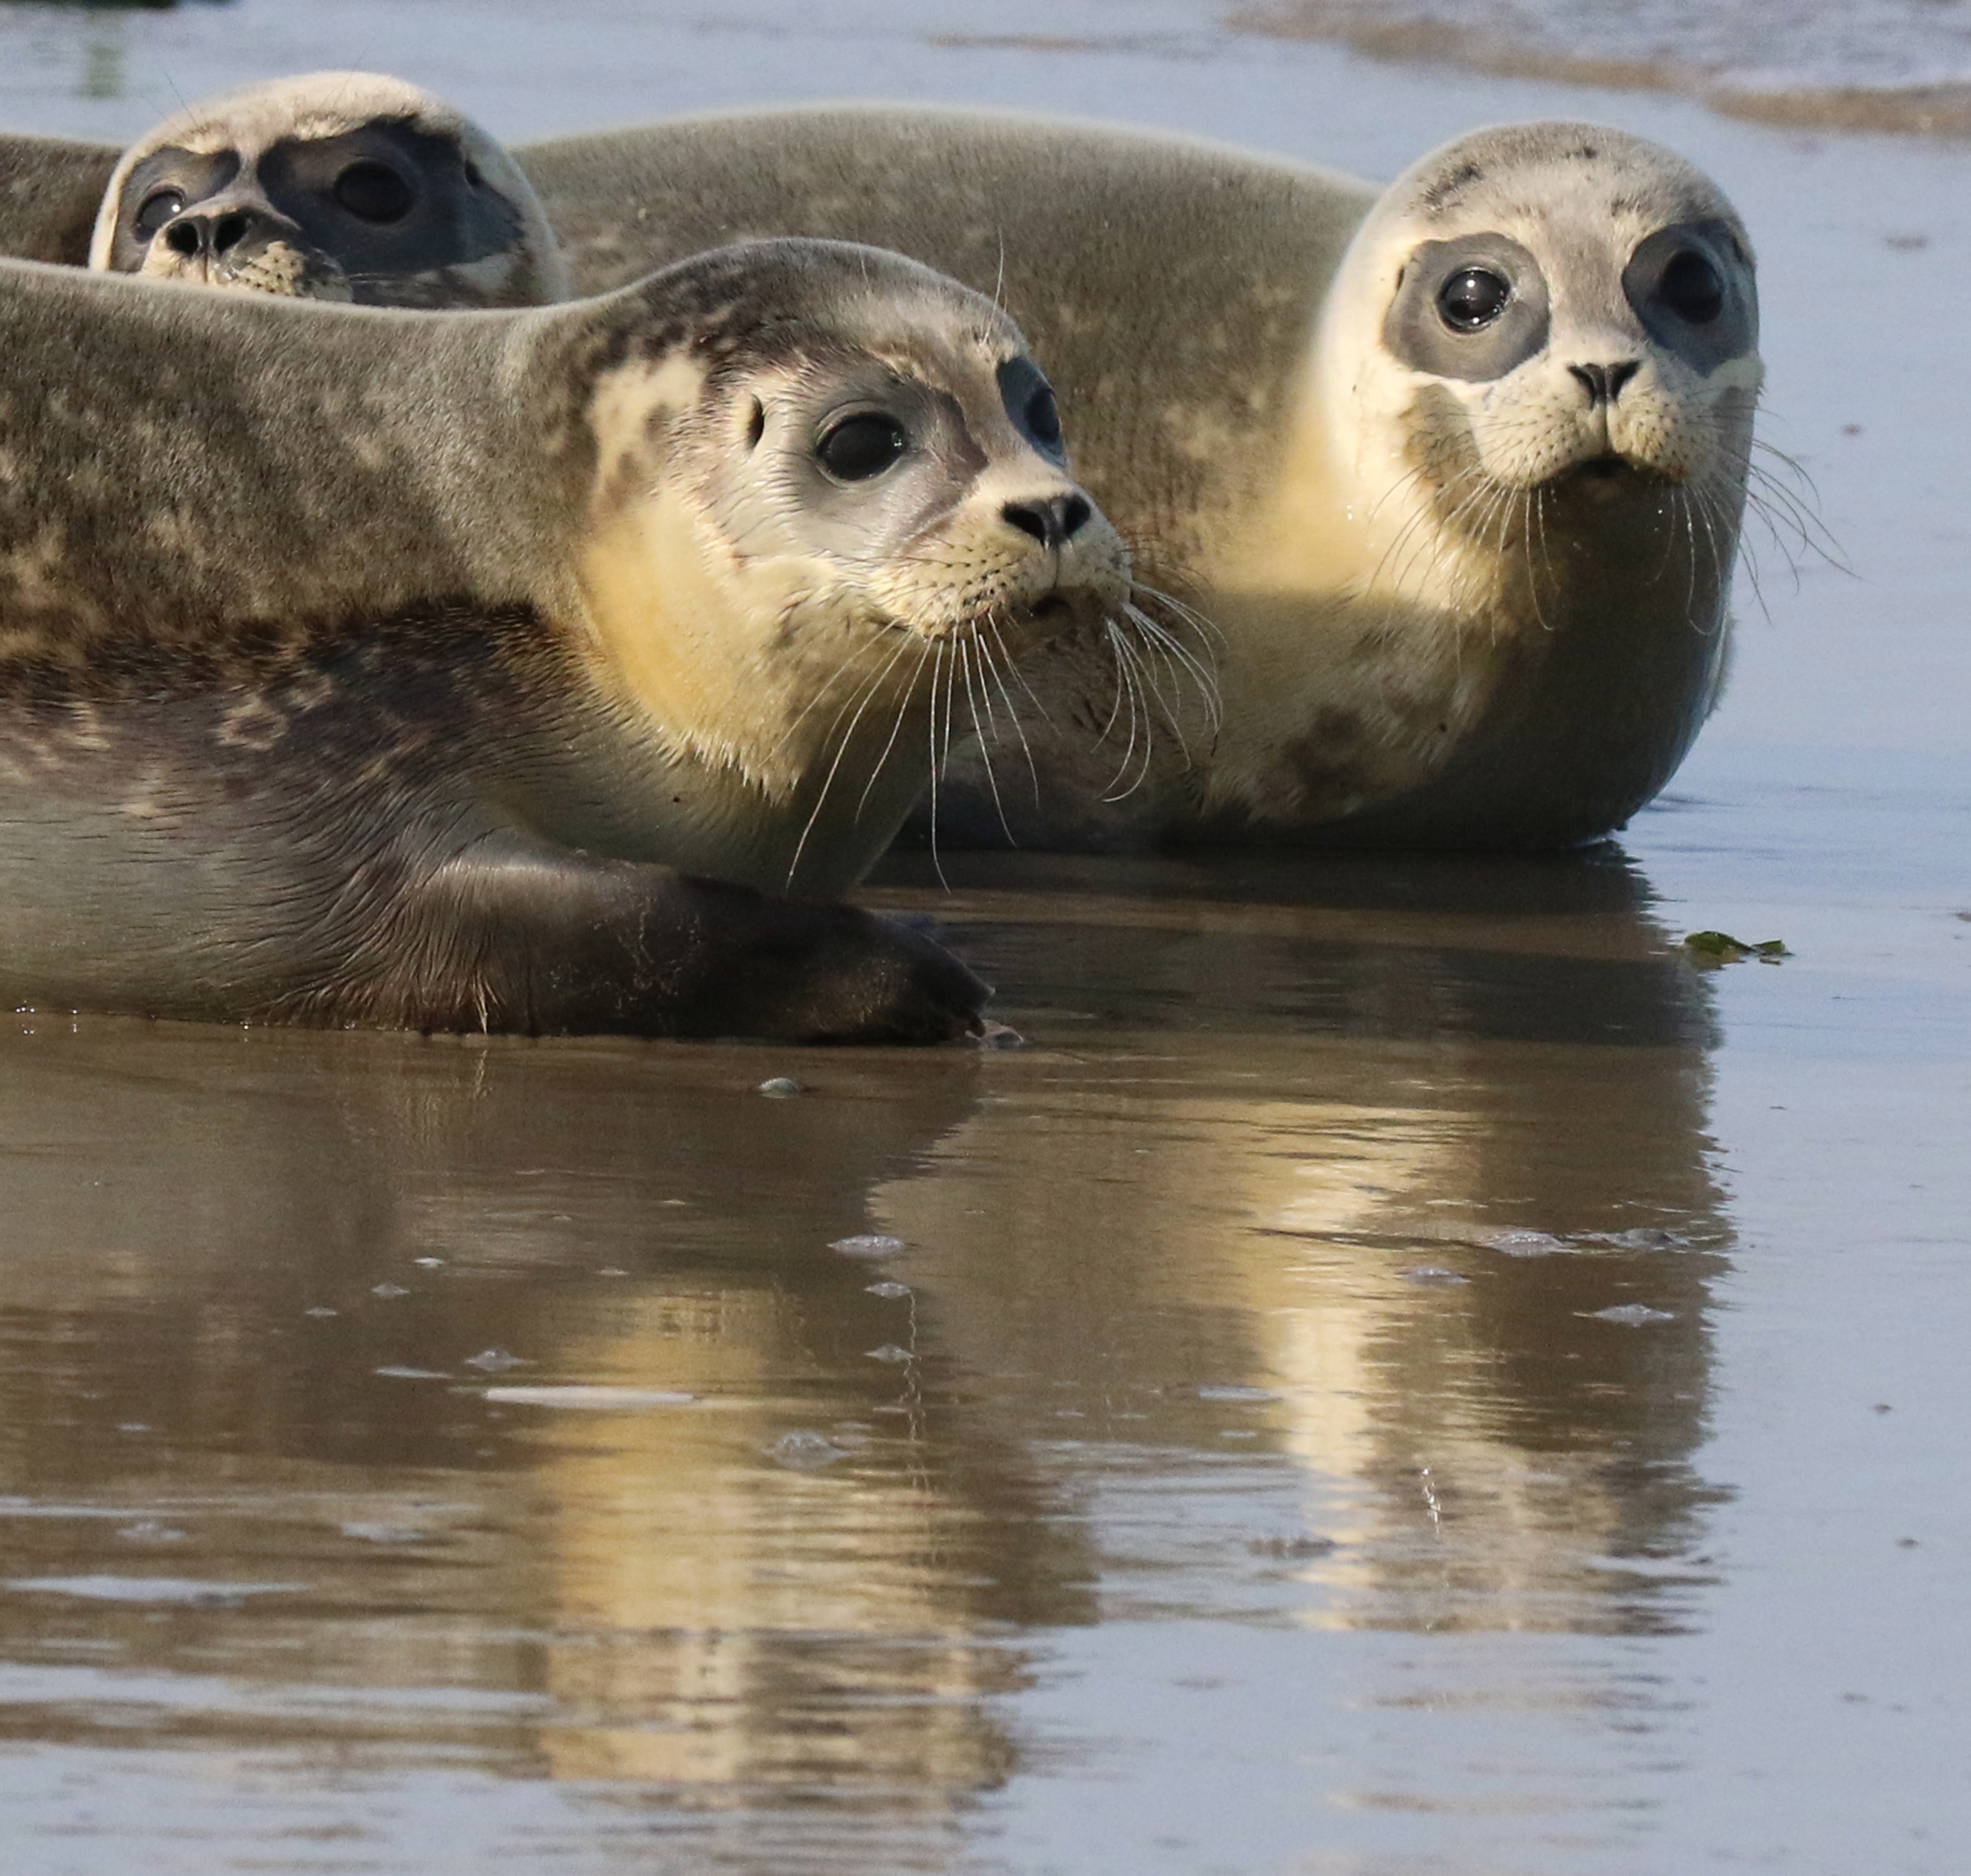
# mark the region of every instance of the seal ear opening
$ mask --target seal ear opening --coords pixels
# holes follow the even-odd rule
[[[751,400],[751,406],[748,428],[748,447],[749,450],[757,448],[763,438],[765,427],[766,416],[763,403],[756,397]]]

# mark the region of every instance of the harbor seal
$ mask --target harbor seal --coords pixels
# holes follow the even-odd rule
[[[0,133],[0,255],[57,264],[84,266],[106,188],[122,154],[115,146],[20,133]]]
[[[1044,380],[1010,321],[983,298],[904,258],[842,245],[789,240],[712,252],[610,296],[528,311],[435,315],[175,289],[25,262],[0,265],[0,448],[11,472],[0,484],[0,995],[18,1004],[184,1017],[460,1029],[929,1040],[977,1028],[983,988],[926,937],[827,898],[855,884],[921,792],[958,681],[1003,682],[1009,660],[1126,600],[1127,555],[1068,472]]]
[[[482,308],[536,305],[566,297],[567,282],[553,233],[531,187],[497,142],[442,99],[394,77],[357,72],[324,72],[247,86],[194,105],[155,128],[122,153],[105,187],[87,259],[93,268],[207,285],[392,306]]]
[[[1426,157],[1389,187],[1184,139],[1040,119],[918,109],[841,107],[707,117],[516,149],[558,227],[578,288],[591,291],[714,240],[779,231],[869,240],[912,254],[1002,299],[1046,357],[1077,435],[1079,472],[1135,552],[1142,578],[1192,606],[1217,630],[1223,722],[1216,732],[1176,663],[1118,670],[1092,640],[1064,640],[1028,674],[1053,722],[1028,728],[1043,785],[1006,804],[1022,845],[1090,849],[1201,840],[1559,848],[1607,835],[1661,788],[1686,753],[1716,694],[1761,374],[1752,250],[1740,220],[1709,178],[1657,144],[1588,125],[1543,122],[1477,131]],[[1005,838],[977,770],[942,796],[940,838],[994,844]],[[1101,768],[1084,731],[1113,722]]]

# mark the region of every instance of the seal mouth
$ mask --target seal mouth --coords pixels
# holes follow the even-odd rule
[[[1558,490],[1577,490],[1598,502],[1612,501],[1634,491],[1659,490],[1673,484],[1674,480],[1650,464],[1609,449],[1571,466],[1554,477],[1549,486]]]

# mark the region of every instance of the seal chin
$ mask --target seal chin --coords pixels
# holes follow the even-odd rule
[[[1556,480],[1575,482],[1592,491],[1600,491],[1611,497],[1621,484],[1644,477],[1657,479],[1644,466],[1611,449],[1579,463]]]

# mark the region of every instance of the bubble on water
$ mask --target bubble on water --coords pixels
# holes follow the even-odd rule
[[[1454,1286],[1466,1284],[1470,1280],[1461,1273],[1441,1266],[1421,1265],[1403,1270],[1398,1273],[1406,1281],[1421,1286]]]
[[[523,1358],[517,1357],[501,1347],[494,1347],[466,1360],[465,1364],[490,1373],[502,1373],[518,1366],[532,1364]]]
[[[308,1317],[321,1319],[332,1318],[338,1316],[340,1313],[337,1309],[325,1306],[318,1306],[310,1308],[305,1312]]]
[[[1197,1399],[1207,1401],[1244,1403],[1261,1403],[1277,1401],[1280,1397],[1272,1391],[1256,1386],[1240,1384],[1209,1384],[1198,1386],[1195,1391]]]
[[[449,1372],[409,1366],[387,1365],[371,1370],[375,1376],[385,1378],[427,1379],[450,1379]]]
[[[386,1300],[400,1298],[411,1293],[403,1286],[386,1282],[373,1286],[370,1294],[376,1298]]]
[[[420,1256],[412,1260],[417,1266],[428,1269],[442,1267],[447,1260],[438,1256]]]
[[[186,1541],[189,1534],[184,1529],[168,1525],[158,1519],[146,1518],[117,1529],[113,1535],[119,1540],[133,1544],[151,1545],[169,1545]]]
[[[627,1411],[691,1404],[696,1397],[684,1391],[604,1385],[552,1385],[497,1386],[484,1389],[480,1398],[493,1402],[590,1411]]]
[[[888,1343],[865,1352],[868,1358],[888,1364],[899,1364],[910,1362],[913,1358],[911,1351],[894,1343]]]
[[[1255,1555],[1285,1561],[1301,1561],[1329,1555],[1338,1548],[1336,1540],[1324,1536],[1302,1534],[1288,1536],[1273,1536],[1250,1539],[1246,1548]]]
[[[228,1607],[252,1596],[300,1593],[310,1586],[299,1582],[242,1583],[96,1574],[93,1575],[7,1579],[4,1586],[16,1591],[110,1602]]]
[[[1607,1307],[1598,1311],[1575,1312],[1583,1317],[1605,1321],[1623,1326],[1637,1327],[1675,1320],[1675,1312],[1656,1309],[1640,1304]]]
[[[869,1259],[883,1259],[901,1253],[906,1247],[904,1241],[895,1236],[875,1233],[855,1234],[830,1242],[829,1249],[843,1256]]]
[[[819,1431],[810,1429],[798,1429],[782,1435],[767,1451],[775,1463],[795,1471],[820,1470],[849,1456],[849,1450]]]
[[[900,1298],[912,1295],[911,1286],[893,1280],[885,1280],[865,1286],[865,1292],[887,1299]]]
[[[1660,1227],[1640,1227],[1603,1236],[1600,1241],[1614,1249],[1644,1251],[1683,1248],[1688,1241],[1675,1233]]]
[[[803,1091],[801,1084],[790,1076],[774,1076],[758,1083],[755,1092],[769,1099],[787,1099],[797,1096]]]
[[[428,1533],[419,1527],[385,1521],[355,1521],[342,1523],[339,1528],[341,1535],[349,1538],[378,1545],[399,1545],[425,1541]]]
[[[1548,1233],[1530,1229],[1501,1233],[1485,1241],[1488,1248],[1507,1256],[1517,1257],[1539,1257],[1567,1252],[1572,1248],[1565,1240]]]

